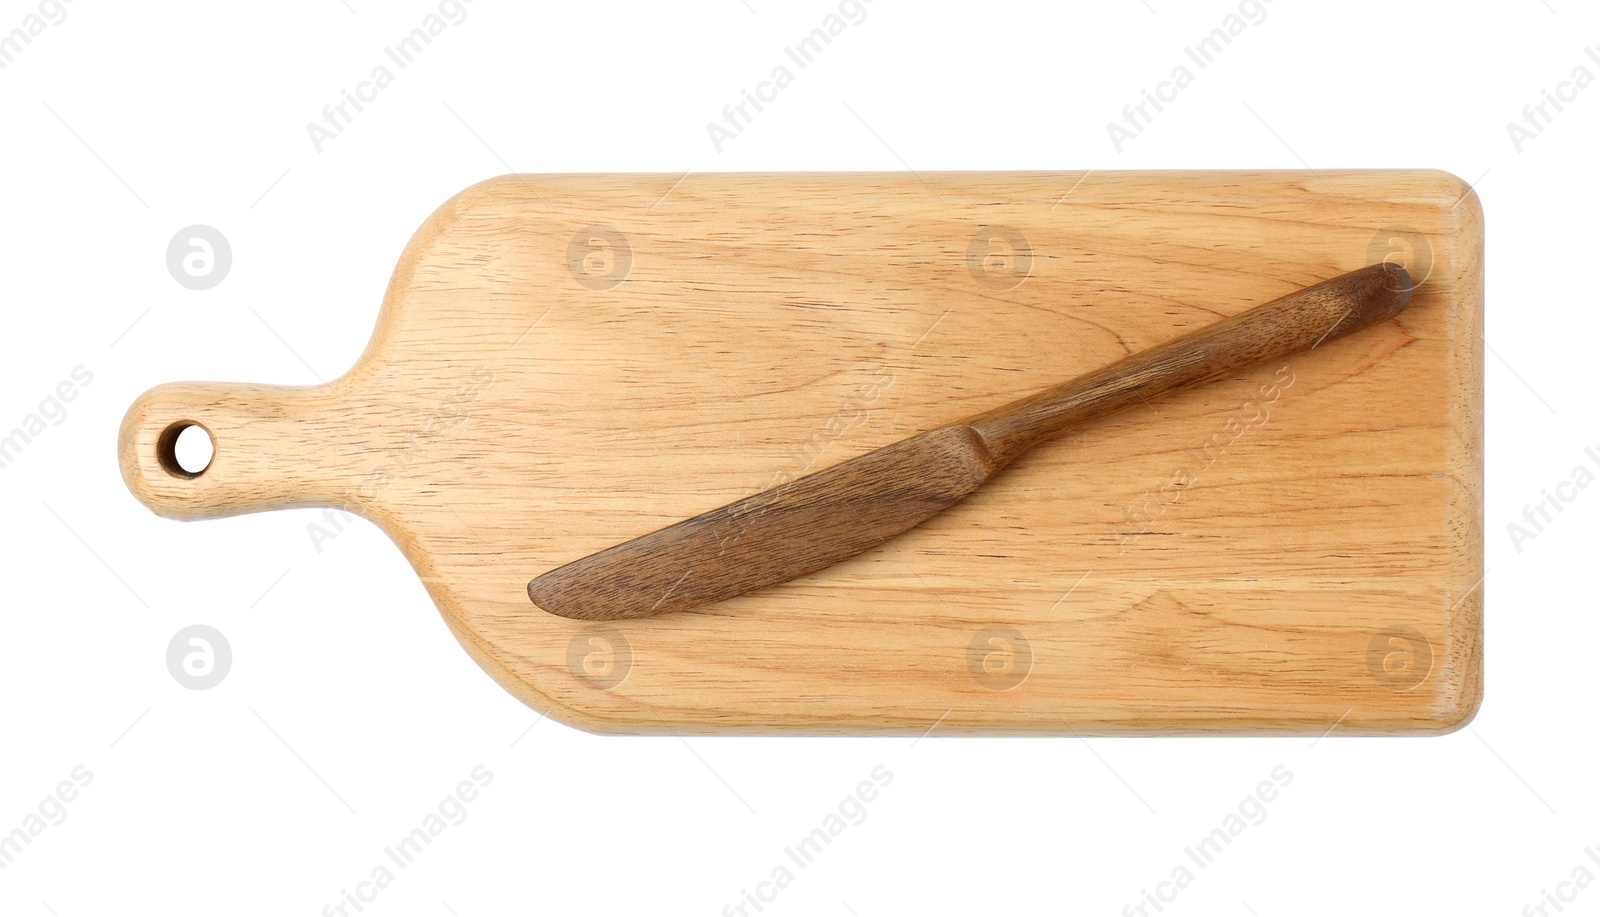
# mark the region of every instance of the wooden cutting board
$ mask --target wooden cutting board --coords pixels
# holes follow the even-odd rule
[[[1433,171],[504,176],[466,189],[428,219],[399,259],[369,349],[348,375],[318,388],[188,383],[154,388],[128,411],[119,448],[129,488],[157,513],[187,519],[293,506],[339,506],[372,519],[404,550],[467,653],[524,703],[567,723],[599,732],[995,734],[1445,732],[1468,721],[1481,700],[1482,492],[1482,215],[1475,195],[1458,178]],[[1312,283],[1382,259],[1401,261],[1422,284],[1400,319],[1288,359],[1112,418],[1035,449],[964,503],[877,549],[815,575],[696,611],[598,626],[548,615],[527,601],[526,581],[558,565],[906,437],[984,410]],[[217,453],[199,476],[184,475],[171,458],[171,436],[187,423],[208,429]]]

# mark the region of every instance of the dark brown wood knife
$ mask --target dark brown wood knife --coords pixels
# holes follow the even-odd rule
[[[1274,300],[1033,395],[945,427],[926,432],[551,570],[528,583],[530,600],[549,613],[584,620],[626,619],[682,610],[730,598],[811,573],[876,546],[957,503],[1031,447],[1070,428],[1172,392],[1213,381],[1392,318],[1410,303],[1413,283],[1403,267],[1387,263],[1368,266]]]

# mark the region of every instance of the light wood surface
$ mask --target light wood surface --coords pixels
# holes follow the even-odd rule
[[[348,375],[319,388],[181,382],[142,395],[125,418],[118,452],[130,490],[163,516],[199,518],[291,506],[340,506],[376,521],[406,553],[464,648],[531,708],[596,732],[1004,733],[1443,732],[1465,723],[1482,697],[1482,217],[1475,194],[1444,172],[1375,172],[1043,173],[506,176],[466,189],[427,220],[400,259],[368,350]],[[1302,287],[1388,256],[1421,281],[1412,305],[1393,322],[1091,425],[1035,448],[962,503],[882,546],[796,581],[688,612],[598,625],[549,615],[528,603],[527,580],[580,557],[1031,392]],[[168,471],[163,436],[186,422],[204,425],[216,443],[213,464],[194,478]]]

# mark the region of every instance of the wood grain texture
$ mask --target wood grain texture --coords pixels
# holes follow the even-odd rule
[[[1207,732],[1342,733],[1446,732],[1470,719],[1482,694],[1482,215],[1472,190],[1444,172],[1304,172],[504,176],[463,191],[426,221],[400,258],[367,352],[345,377],[314,388],[191,382],[152,389],[128,411],[118,448],[131,491],[163,516],[198,518],[290,506],[342,506],[375,521],[403,548],[462,646],[505,687],[535,709],[592,731],[1063,734]],[[696,611],[604,625],[541,614],[524,593],[531,575],[1026,394],[1315,282],[1393,255],[1421,284],[1399,319],[1041,444],[968,499],[893,541],[809,577]],[[211,467],[189,479],[163,467],[162,433],[185,421],[206,426],[217,447]]]
[[[817,571],[880,544],[959,502],[1031,447],[1077,426],[1161,397],[1299,353],[1397,315],[1411,300],[1413,284],[1403,266],[1380,262],[1281,297],[962,422],[917,435],[610,548],[538,576],[528,584],[529,599],[545,611],[584,621],[623,620],[685,610],[736,597]]]

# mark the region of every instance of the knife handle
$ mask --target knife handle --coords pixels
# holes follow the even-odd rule
[[[1380,262],[1290,294],[1136,354],[1062,384],[973,417],[967,422],[986,442],[998,470],[1027,449],[1078,424],[1120,411],[1137,403],[1228,376],[1257,365],[1318,346],[1330,340],[1394,317],[1410,303],[1414,283],[1402,266]]]

